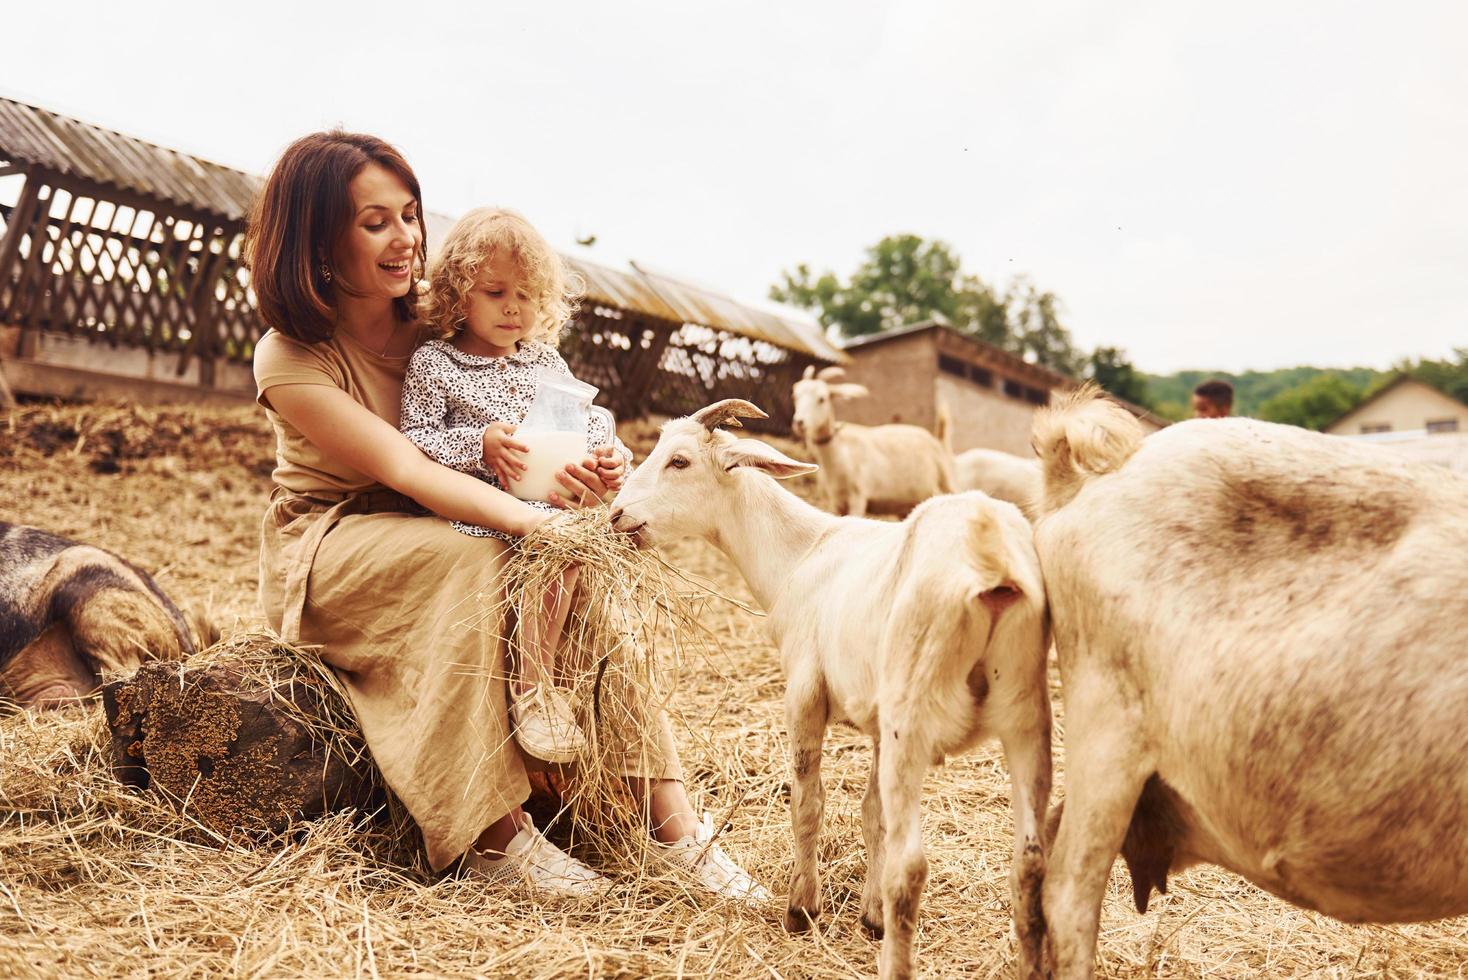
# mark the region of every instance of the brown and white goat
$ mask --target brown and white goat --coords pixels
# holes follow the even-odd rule
[[[1437,468],[1407,464],[1380,449],[1289,427],[1242,419],[1187,421],[1144,439],[1132,415],[1086,389],[1036,419],[1033,437],[1045,471],[1045,501],[1035,534],[1050,603],[1065,700],[1067,789],[1045,888],[1044,907],[1060,978],[1090,977],[1107,876],[1118,851],[1128,862],[1141,911],[1153,887],[1165,892],[1168,873],[1198,861],[1221,865],[1287,901],[1351,922],[1404,922],[1468,913],[1468,656],[1468,479]]]
[[[928,868],[921,841],[920,798],[926,768],[997,733],[1010,768],[1016,832],[1010,887],[1023,976],[1039,972],[1043,928],[1038,900],[1044,872],[1043,812],[1050,785],[1050,718],[1045,669],[1047,645],[1044,590],[1027,523],[1016,508],[978,493],[945,496],[923,503],[902,523],[835,517],[809,505],[774,482],[815,469],[753,439],[737,439],[718,425],[765,414],[747,402],[730,399],[665,425],[656,448],[620,491],[612,517],[614,526],[649,547],[686,537],[704,538],[732,559],[768,616],[769,629],[780,649],[786,681],[785,710],[792,746],[792,809],[796,856],[785,925],[792,931],[806,930],[819,915],[818,839],[824,800],[820,777],[823,739],[829,723],[845,719],[873,738],[874,761],[861,815],[869,862],[861,922],[882,939],[881,977],[908,977],[913,971],[913,933]]]
[[[946,414],[940,414],[940,430],[937,436],[918,426],[905,424],[865,426],[835,420],[835,403],[869,395],[865,386],[844,381],[845,371],[834,366],[819,371],[808,365],[803,378],[792,387],[794,407],[792,431],[803,440],[821,468],[817,477],[833,513],[861,517],[868,513],[904,514],[929,497],[952,492],[956,487],[951,453],[946,443]]]

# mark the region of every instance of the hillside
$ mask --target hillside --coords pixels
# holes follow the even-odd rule
[[[1235,414],[1262,417],[1260,409],[1273,398],[1311,382],[1321,375],[1331,375],[1339,378],[1358,391],[1367,392],[1395,372],[1363,367],[1337,369],[1300,366],[1269,371],[1248,371],[1240,373],[1187,370],[1165,375],[1142,375],[1147,385],[1148,398],[1154,410],[1165,417],[1178,420],[1191,417],[1190,401],[1192,389],[1202,381],[1212,378],[1227,380],[1234,385],[1236,395]]]

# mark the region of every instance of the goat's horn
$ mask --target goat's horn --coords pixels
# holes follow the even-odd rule
[[[690,416],[711,432],[722,425],[740,426],[739,418],[763,419],[768,417],[766,413],[750,402],[740,399],[725,399],[702,409]]]
[[[816,376],[819,380],[830,382],[841,382],[845,380],[846,376],[844,369],[838,366],[829,366],[820,370]]]
[[[802,376],[803,380],[809,380],[814,378],[816,369],[814,365],[807,365],[805,368]]]

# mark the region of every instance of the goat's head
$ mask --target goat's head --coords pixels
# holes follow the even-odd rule
[[[738,418],[766,418],[765,413],[749,402],[731,398],[709,406],[689,417],[666,422],[656,447],[619,492],[611,518],[614,528],[633,535],[640,547],[654,546],[684,537],[708,536],[731,503],[728,496],[741,471],[753,469],[782,479],[815,471],[816,465],[790,459],[772,447],[754,439],[740,439],[720,426],[739,426]]]
[[[843,381],[846,373],[840,367],[827,367],[817,372],[813,366],[807,366],[802,379],[793,385],[794,412],[792,422],[792,430],[796,436],[814,444],[822,444],[829,441],[834,434],[836,423],[834,405],[836,401],[868,396],[869,392],[863,385]]]

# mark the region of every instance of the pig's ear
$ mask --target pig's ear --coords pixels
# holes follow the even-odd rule
[[[758,469],[778,479],[783,479],[815,472],[819,467],[815,464],[798,461],[787,457],[776,449],[760,441],[751,439],[739,439],[717,449],[716,454],[722,468],[727,472],[739,467],[748,467]]]

